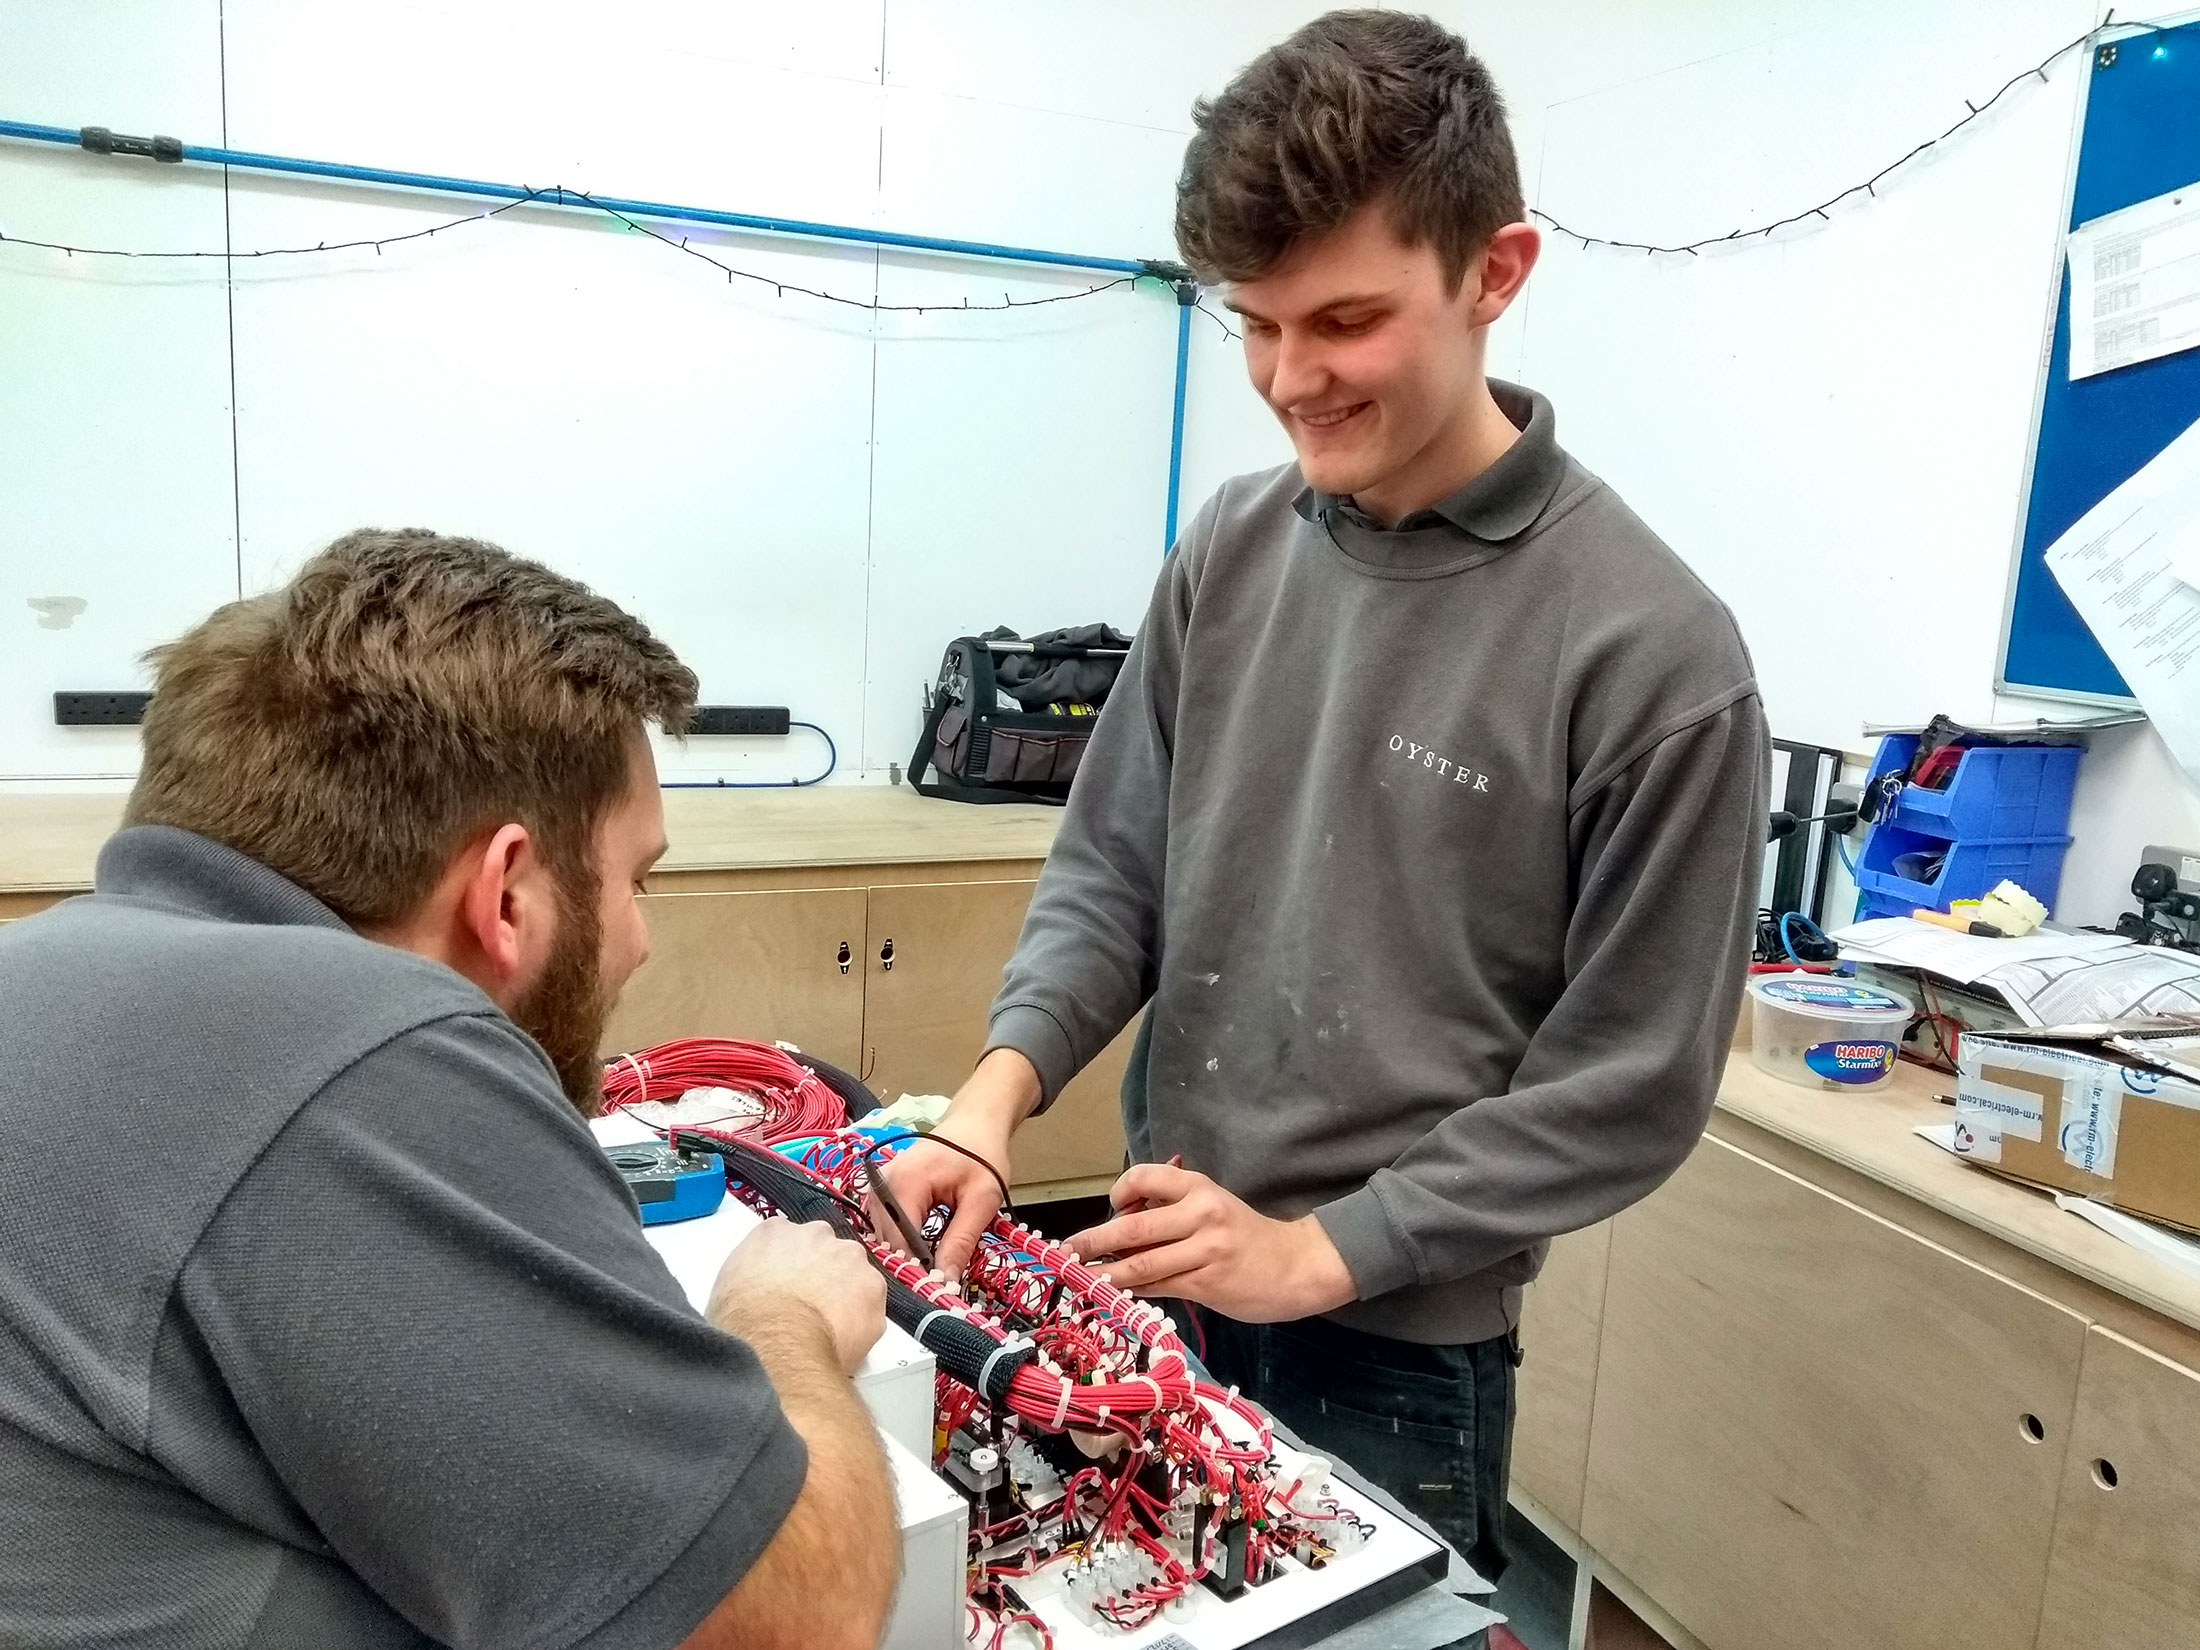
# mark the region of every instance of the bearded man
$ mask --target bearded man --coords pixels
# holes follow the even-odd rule
[[[362,531],[331,545],[281,590],[226,606],[155,656],[156,685],[125,825],[101,850],[94,891],[0,932],[0,1418],[0,1644],[47,1646],[716,1646],[875,1644],[900,1552],[880,1445],[846,1378],[881,1331],[884,1287],[857,1247],[816,1226],[768,1221],[726,1262],[705,1320],[642,1237],[634,1201],[584,1122],[600,1106],[597,1044],[616,992],[648,952],[637,892],[666,843],[647,723],[685,727],[696,679],[639,621],[572,581],[486,544],[419,531]]]

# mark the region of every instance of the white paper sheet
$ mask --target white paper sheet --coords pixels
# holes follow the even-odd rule
[[[2189,1276],[2200,1279],[2200,1242],[2095,1201],[2057,1192],[2052,1197],[2058,1207],[2085,1220],[2125,1242]]]
[[[2033,1026],[2062,1026],[2118,1020],[2140,1015],[2167,1015],[2200,1012],[2200,958],[2178,951],[2125,944],[2123,949],[2009,962],[1979,976],[1979,982],[1998,991],[2025,1022]]]
[[[1946,1152],[1953,1154],[1957,1151],[1956,1138],[1957,1124],[1950,1122],[1915,1126],[1911,1132]]]
[[[1908,917],[1872,918],[1837,930],[1829,936],[1840,945],[1843,957],[1926,969],[1952,981],[1969,984],[2010,963],[2062,957],[2081,957],[2132,946],[2119,936],[2045,929],[2020,939],[1999,939],[1962,934]]]
[[[2200,181],[2084,223],[2068,234],[2067,258],[2071,287],[2070,378],[2076,380],[2200,345]]]
[[[2200,423],[2196,423],[2088,512],[2045,552],[2044,563],[2141,703],[2174,756],[2195,781],[2200,783],[2200,589],[2180,578],[2172,566],[2200,556]]]

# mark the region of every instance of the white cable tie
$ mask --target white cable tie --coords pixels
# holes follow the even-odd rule
[[[939,1317],[953,1318],[955,1314],[947,1308],[933,1308],[922,1317],[912,1333],[914,1338],[922,1343],[924,1332],[930,1322]]]
[[[1005,1355],[1032,1347],[1033,1343],[1027,1340],[1009,1340],[1002,1342],[985,1360],[975,1384],[978,1391],[989,1398],[988,1385],[992,1369],[997,1361]]]
[[[1060,1394],[1051,1429],[1057,1432],[1063,1430],[1072,1394],[1072,1383],[1068,1377],[1062,1376]]]
[[[1153,1392],[1155,1410],[1166,1408],[1164,1395],[1159,1382],[1151,1374],[1144,1374],[1134,1377],[1134,1382],[1146,1384]]]

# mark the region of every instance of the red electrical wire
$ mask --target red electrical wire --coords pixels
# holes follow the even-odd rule
[[[853,1132],[786,1148],[783,1156],[852,1211],[856,1234],[883,1269],[937,1310],[979,1331],[997,1346],[1029,1347],[997,1403],[943,1370],[936,1384],[935,1451],[961,1429],[998,1436],[1002,1421],[1031,1434],[1071,1432],[1094,1461],[1063,1480],[1059,1500],[972,1525],[969,1605],[974,1642],[1002,1644],[1012,1623],[1033,1624],[1002,1588],[1058,1559],[1099,1564],[1104,1592],[1084,1603],[1100,1620],[1127,1631],[1147,1624],[1221,1562],[1223,1527],[1234,1520],[1246,1527],[1244,1571],[1256,1577],[1290,1553],[1317,1567],[1335,1554],[1342,1530],[1364,1538],[1369,1526],[1330,1500],[1313,1512],[1294,1504],[1301,1481],[1280,1490],[1274,1479],[1274,1432],[1264,1416],[1237,1393],[1194,1379],[1175,1326],[1158,1307],[1118,1289],[1065,1248],[1004,1213],[990,1221],[958,1287],[878,1238],[864,1217],[865,1191],[883,1142],[856,1148]],[[1195,1504],[1213,1510],[1191,1551],[1181,1521]],[[1128,1553],[1146,1565],[1143,1581],[1105,1580]],[[768,1214],[770,1198],[737,1182],[734,1193]],[[629,1079],[646,1091],[648,1072]]]
[[[639,1052],[621,1055],[606,1067],[601,1085],[607,1111],[645,1102],[675,1101],[693,1087],[722,1087],[755,1096],[764,1108],[759,1118],[735,1117],[679,1126],[697,1133],[749,1138],[766,1145],[845,1128],[848,1120],[843,1102],[823,1081],[777,1046],[729,1039],[697,1038],[670,1041]]]

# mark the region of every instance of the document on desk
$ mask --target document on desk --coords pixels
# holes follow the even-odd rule
[[[2046,928],[2022,939],[1999,939],[1960,934],[1906,917],[1870,919],[1832,932],[1844,959],[1919,969],[1960,984],[1986,987],[2000,996],[2027,1026],[2060,1026],[2141,1016],[2200,1013],[2200,957],[2177,951],[2139,946],[2117,935]]]
[[[2200,957],[2179,951],[2126,944],[2122,948],[2083,955],[2011,960],[1979,976],[1977,982],[1997,990],[2025,1023],[2035,1026],[2089,1024],[2152,1015],[2184,1015],[2200,1012]]]
[[[1952,981],[1968,985],[2011,963],[2054,958],[2076,958],[2119,949],[2137,949],[2117,935],[2045,928],[2021,939],[1997,939],[1959,933],[1906,916],[1868,919],[1834,931],[1828,936],[1838,943],[1845,958],[1925,969]]]
[[[2200,574],[2200,423],[2195,423],[2088,512],[2048,548],[2043,559],[2071,603],[2123,677],[2187,775],[2200,783],[2200,588],[2186,579]]]
[[[2200,1242],[2091,1199],[2058,1192],[2052,1194],[2056,1207],[2086,1220],[2120,1240],[2188,1276],[2200,1279]]]
[[[2069,375],[2072,381],[2200,346],[2200,180],[2190,185],[2096,218],[2069,232],[2065,256],[2070,278],[2071,341]]]

